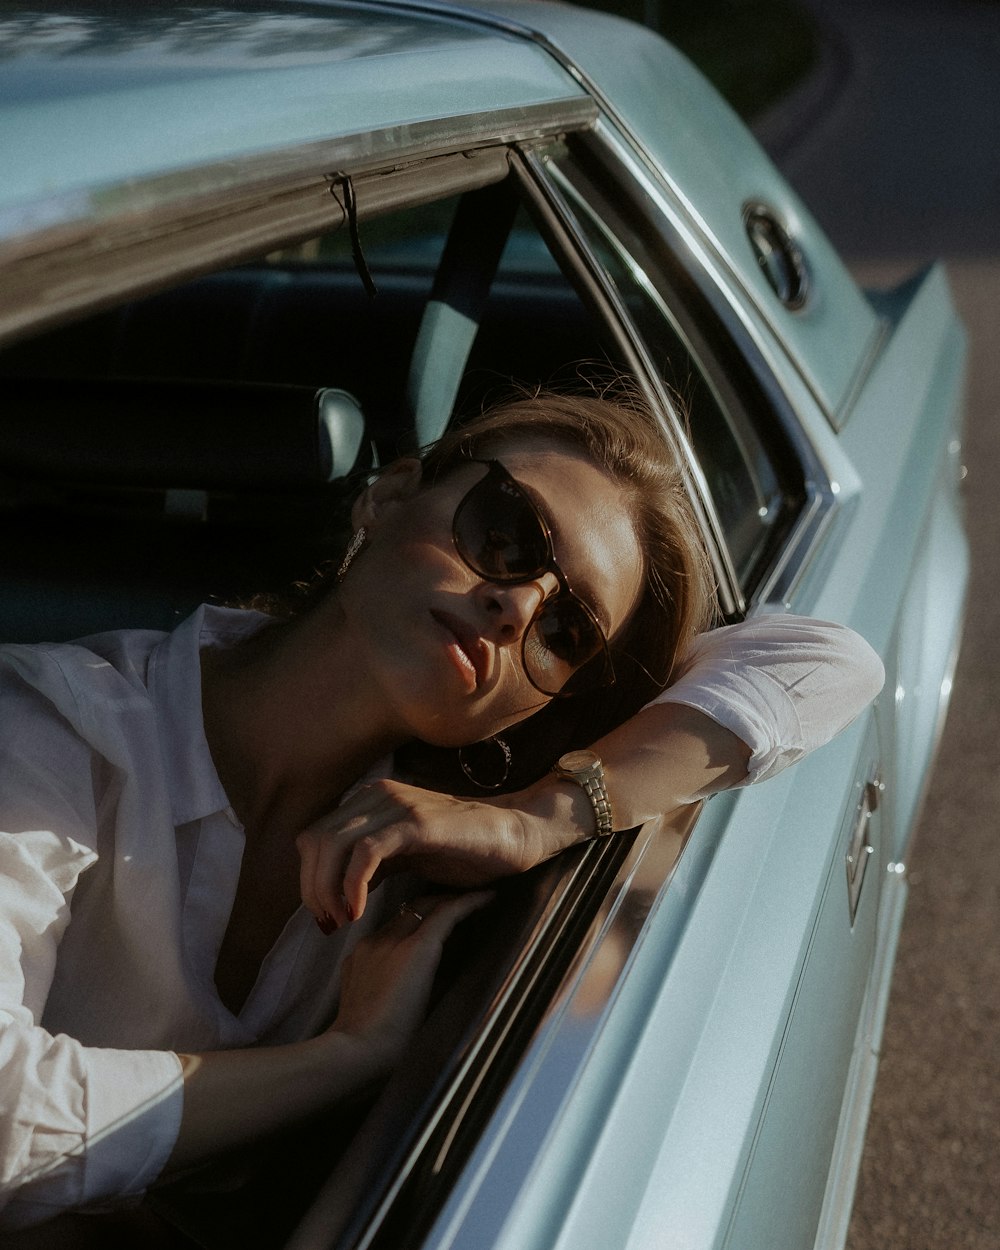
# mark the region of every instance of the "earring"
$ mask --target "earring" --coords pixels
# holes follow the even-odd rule
[[[336,574],[336,582],[341,582],[344,578],[351,565],[365,543],[367,536],[366,529],[362,524],[354,534]]]
[[[510,771],[512,756],[510,747],[502,738],[495,736],[482,742],[459,748],[458,755],[459,764],[464,774],[474,785],[483,790],[496,790],[506,781]]]

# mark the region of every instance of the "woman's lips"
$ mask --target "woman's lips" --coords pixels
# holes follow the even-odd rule
[[[475,685],[478,689],[486,682],[491,667],[489,646],[475,629],[459,618],[449,613],[432,609],[431,615],[452,638],[455,645],[456,659],[474,680]]]

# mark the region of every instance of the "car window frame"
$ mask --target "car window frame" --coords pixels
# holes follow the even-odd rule
[[[353,134],[107,186],[87,187],[0,212],[0,263],[6,280],[4,305],[0,312],[0,344],[205,273],[242,262],[341,227],[400,203],[404,194],[417,204],[502,179],[510,143],[587,128],[596,121],[596,105],[584,94],[546,103],[415,123],[406,127]]]
[[[637,213],[690,286],[691,294],[701,303],[712,338],[708,349],[717,360],[735,354],[748,372],[746,381],[756,392],[754,402],[786,443],[802,491],[798,508],[779,545],[744,592],[732,570],[732,562],[724,557],[716,566],[727,568],[732,579],[728,587],[720,584],[720,601],[724,614],[732,620],[760,608],[788,608],[797,587],[819,555],[826,532],[838,512],[839,487],[820,450],[799,415],[794,383],[799,371],[769,327],[760,320],[735,271],[718,249],[705,245],[703,228],[690,206],[682,203],[650,170],[647,161],[631,139],[603,113],[593,125],[572,135],[615,186],[630,187],[632,213]],[[646,352],[640,349],[633,353],[653,396],[670,416],[673,440],[697,463],[683,427]],[[536,176],[545,182],[548,175],[540,161],[545,143],[535,143],[528,159],[536,162]],[[706,525],[706,541],[726,547],[724,536]],[[619,310],[625,326],[632,322],[626,309]],[[704,507],[701,516],[711,518],[715,509]],[[590,250],[585,238],[578,242],[584,254]],[[699,468],[691,481],[696,485],[701,476]],[[591,257],[590,264],[600,270],[600,262]]]
[[[761,348],[760,327],[748,325],[750,314],[724,276],[694,244],[695,231],[685,226],[677,205],[668,204],[625,138],[603,118],[583,135],[573,136],[613,186],[631,188],[630,211],[652,237],[659,239],[703,308],[703,322],[709,329],[708,357],[700,352],[699,365],[718,368],[720,360],[737,358],[746,372],[745,385],[753,392],[752,405],[762,416],[755,419],[772,422],[792,469],[785,468],[784,478],[795,477],[798,497],[778,542],[747,584],[741,584],[703,474],[679,412],[627,310],[610,285],[584,234],[570,227],[582,263],[624,332],[629,335],[630,366],[645,386],[650,400],[664,415],[673,449],[691,467],[689,481],[719,581],[720,605],[727,619],[736,619],[760,604],[787,603],[793,587],[811,560],[835,506],[837,490],[813,442],[806,433],[772,363]],[[572,218],[574,208],[563,200],[556,175],[546,166],[545,144],[536,144],[523,155],[552,210]],[[663,263],[644,275],[654,282],[662,275]],[[658,298],[669,301],[669,292],[659,289]]]

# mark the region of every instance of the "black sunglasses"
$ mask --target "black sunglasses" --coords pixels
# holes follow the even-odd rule
[[[498,460],[478,460],[488,466],[488,473],[467,492],[457,507],[453,522],[453,541],[464,564],[484,580],[499,584],[523,584],[553,571],[561,587],[556,594],[543,600],[522,637],[522,663],[529,682],[544,695],[557,696],[613,684],[615,680],[608,641],[593,611],[573,591],[555,559],[549,525],[532,500]],[[570,689],[563,688],[578,674]]]

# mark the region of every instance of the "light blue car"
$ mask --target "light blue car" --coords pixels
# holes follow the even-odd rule
[[[510,385],[632,373],[662,419],[662,434],[684,462],[728,616],[786,610],[846,622],[874,644],[889,674],[879,702],[832,744],[774,780],[565,856],[510,887],[507,928],[456,961],[414,1056],[358,1126],[322,1126],[299,1150],[282,1148],[248,1186],[219,1196],[179,1191],[162,1198],[182,1245],[409,1250],[833,1250],[845,1241],[906,891],[908,846],[950,690],[968,568],[959,494],[964,337],[940,266],[889,292],[861,293],[805,209],[733,114],[684,58],[655,36],[622,20],[541,0],[506,0],[484,11],[436,2],[263,1],[227,8],[192,4],[0,9],[0,352],[4,639],[68,638],[108,626],[168,624],[210,592],[239,595],[302,573],[301,553],[349,472],[440,433],[444,422]]]

